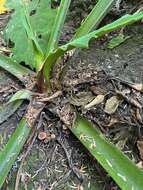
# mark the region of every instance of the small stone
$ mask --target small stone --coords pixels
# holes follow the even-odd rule
[[[51,134],[51,139],[55,139],[56,138],[55,134]]]
[[[40,140],[44,140],[48,137],[47,136],[46,132],[40,132],[38,135],[38,139]]]

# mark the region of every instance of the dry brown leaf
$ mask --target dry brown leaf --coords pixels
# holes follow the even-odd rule
[[[137,146],[139,151],[140,157],[143,161],[143,141],[137,141]]]
[[[103,102],[105,97],[104,95],[97,95],[90,103],[84,106],[85,109],[88,109]]]
[[[105,126],[110,127],[111,127],[116,124],[122,122],[118,119],[120,118],[111,118],[111,119],[108,125]]]
[[[79,106],[84,106],[93,100],[94,97],[92,93],[90,92],[79,92],[79,93],[73,96],[71,96],[69,101],[72,105]]]
[[[132,116],[141,123],[143,123],[142,114],[142,113],[141,109],[137,108],[132,110],[131,109]]]
[[[102,94],[103,95],[105,95],[107,92],[108,91],[98,86],[91,86],[90,89],[94,94],[98,95]]]
[[[122,101],[123,100],[119,97],[117,96],[113,96],[106,101],[106,102],[104,111],[109,114],[111,114],[115,113],[115,112]]]

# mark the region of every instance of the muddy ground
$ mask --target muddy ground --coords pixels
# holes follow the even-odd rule
[[[87,104],[89,100],[102,92],[106,94],[108,99],[113,95],[117,95],[117,91],[130,90],[129,95],[130,98],[138,97],[141,106],[143,103],[143,94],[129,87],[131,83],[138,83],[142,84],[143,78],[143,28],[141,23],[125,28],[125,35],[131,36],[128,40],[118,47],[111,50],[107,48],[107,44],[115,33],[90,44],[89,50],[78,50],[70,60],[68,60],[67,65],[64,69],[64,73],[61,78],[61,83],[64,90],[64,95],[65,101],[68,100],[85,116],[90,120],[96,123],[107,138],[113,142],[128,156],[136,163],[140,163],[141,159],[137,145],[137,141],[142,139],[143,132],[142,129],[142,122],[137,120],[140,118],[133,119],[133,114],[135,106],[125,100],[114,113],[110,116],[104,112],[105,102],[100,106],[95,106],[85,111],[82,106]],[[48,190],[63,189],[68,190],[75,189],[104,190],[119,189],[115,183],[98,164],[93,158],[63,124],[55,113],[55,109],[59,106],[61,100],[57,99],[57,102],[49,104],[42,112],[37,123],[40,127],[33,137],[35,140],[30,143],[30,148],[22,166],[21,161],[23,156],[27,151],[29,145],[26,145],[14,165],[4,185],[3,190],[14,190],[15,184],[17,184],[19,190],[30,190],[34,189],[39,190]],[[22,88],[21,84],[14,78],[2,70],[0,70],[0,105],[4,104],[17,89]],[[0,125],[0,148],[2,148],[16,127],[26,108],[28,102],[25,102],[17,112],[5,122]],[[75,26],[71,19],[70,26],[67,26],[69,32],[64,37],[65,42],[69,38]],[[42,132],[46,133],[48,138],[41,140],[38,135]],[[116,122],[111,123],[111,119],[116,119]],[[81,103],[78,105],[76,100]],[[84,16],[80,14],[81,18]],[[142,120],[142,114],[140,114],[141,118]]]

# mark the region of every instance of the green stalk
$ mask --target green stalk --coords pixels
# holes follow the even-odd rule
[[[116,182],[120,187],[123,190],[142,190],[143,188],[143,171],[142,171],[130,160],[120,151],[111,143],[108,142],[101,133],[97,130],[96,126],[94,126],[89,122],[85,119],[79,116],[77,116],[77,118],[73,128],[71,130],[74,134],[80,141],[89,151],[97,160],[109,174]]]
[[[106,15],[110,9],[113,5],[115,1],[116,0],[99,0],[97,4],[94,7],[91,12],[86,18],[83,22],[80,27],[75,34],[72,40],[76,38],[78,38],[89,33],[92,30],[97,28],[100,23]]]
[[[56,18],[52,29],[50,38],[48,44],[46,56],[47,57],[51,51],[52,52],[56,47],[57,49],[59,39],[61,34],[62,29],[64,25],[64,24],[67,14],[71,1],[72,0],[61,0],[60,6],[56,16]]]
[[[12,136],[5,147],[4,148],[0,153],[0,188],[1,188],[4,182],[7,175],[20,152],[22,148],[28,137],[31,130],[31,128],[28,124],[26,120],[26,119],[23,118],[16,129]]]
[[[48,44],[46,55],[45,62],[44,60],[43,65],[49,65],[50,68],[48,73],[47,74],[48,76],[51,71],[52,67],[52,64],[49,64],[48,61],[48,57],[51,52],[56,48],[58,47],[58,44],[62,29],[63,29],[64,24],[67,14],[71,1],[72,0],[61,0],[60,6],[57,13],[56,17],[51,33],[50,38]],[[46,87],[46,90],[48,85],[48,90],[50,90],[50,80],[49,75],[46,79],[48,78],[48,80],[44,81],[43,67],[39,74],[38,85],[42,90],[42,92],[44,88],[44,91]]]

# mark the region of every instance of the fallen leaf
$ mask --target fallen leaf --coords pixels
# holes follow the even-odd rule
[[[88,109],[103,102],[105,97],[104,95],[97,95],[90,103],[84,106],[85,109]]]
[[[104,111],[109,114],[111,114],[115,113],[118,107],[122,101],[122,98],[121,98],[117,96],[112,96],[111,98],[106,101],[105,107]]]
[[[79,93],[70,97],[69,101],[72,105],[79,106],[84,106],[93,100],[94,97],[91,92],[79,92]]]
[[[90,89],[94,94],[98,95],[102,94],[103,95],[105,95],[107,92],[108,91],[98,86],[91,86]]]
[[[122,123],[121,122],[119,118],[111,118],[111,119],[108,125],[105,126],[110,127],[111,127],[116,124],[118,123]]]
[[[142,114],[142,110],[138,108],[131,110],[131,112],[134,118],[140,122],[141,123],[143,123]]]
[[[119,35],[111,39],[110,42],[109,42],[107,47],[110,49],[112,49],[118,46],[124,42],[131,37],[129,36],[125,36],[124,34],[120,33]]]
[[[143,141],[137,141],[137,146],[139,151],[140,157],[143,161]]]

